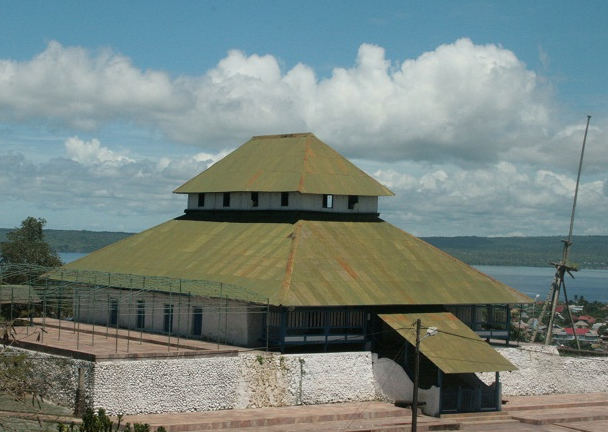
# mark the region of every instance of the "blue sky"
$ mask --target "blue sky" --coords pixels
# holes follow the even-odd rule
[[[26,216],[45,217],[49,228],[140,231],[181,214],[186,200],[170,192],[253,135],[311,131],[396,192],[396,197],[381,200],[381,217],[415,235],[560,235],[567,232],[578,159],[587,114],[592,116],[574,234],[608,234],[608,155],[606,148],[608,4],[602,1],[539,2],[517,1],[382,1],[291,2],[287,1],[120,1],[100,2],[66,1],[4,1],[0,18],[0,202],[0,227],[16,227]]]

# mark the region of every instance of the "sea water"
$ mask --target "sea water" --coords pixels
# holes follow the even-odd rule
[[[555,273],[555,267],[526,267],[504,266],[473,266],[478,270],[529,296],[533,299],[539,294],[539,302],[547,299]],[[584,269],[577,272],[572,272],[573,278],[566,274],[564,279],[569,302],[573,301],[575,295],[579,297],[583,296],[588,301],[608,302],[608,270],[588,270]],[[561,291],[560,300],[564,301],[564,295]]]

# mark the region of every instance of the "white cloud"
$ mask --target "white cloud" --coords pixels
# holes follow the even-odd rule
[[[575,180],[562,174],[546,170],[530,171],[505,162],[501,162],[489,167],[465,170],[454,166],[428,166],[427,171],[415,177],[410,174],[398,174],[404,171],[403,167],[395,167],[389,172],[376,172],[375,177],[380,181],[391,185],[395,197],[381,201],[381,210],[384,218],[417,235],[513,235],[563,235],[568,232]],[[605,216],[608,212],[608,197],[604,192],[607,180],[584,180],[581,184],[577,207],[576,234],[590,234],[605,233]]]
[[[16,151],[0,154],[0,199],[45,211],[89,212],[92,224],[121,224],[164,219],[180,215],[186,201],[170,192],[253,135],[311,131],[346,156],[366,162],[376,177],[398,195],[381,201],[381,210],[387,219],[418,235],[560,234],[567,229],[585,119],[565,122],[549,82],[521,62],[514,53],[496,45],[477,45],[468,39],[461,39],[400,63],[389,60],[381,46],[361,44],[353,66],[335,68],[329,76],[320,79],[311,67],[302,63],[283,71],[280,60],[271,55],[246,54],[237,50],[230,51],[214,68],[199,76],[172,76],[164,71],[141,70],[126,56],[107,50],[95,51],[50,42],[44,52],[28,61],[0,60],[0,123],[44,126],[65,131],[70,138],[39,140],[40,147],[64,142],[64,155],[35,160]],[[606,233],[605,216],[608,212],[608,153],[604,149],[606,122],[593,121],[590,131],[577,213],[579,232]],[[83,131],[105,131],[113,129],[146,130],[138,139],[145,146],[149,136],[162,135],[172,142],[193,144],[193,156],[171,157],[171,147],[161,157],[135,157],[118,135],[112,135],[112,146],[97,139],[82,140],[77,135]],[[0,217],[3,221],[8,211],[6,205]]]
[[[557,127],[556,110],[550,87],[535,72],[530,70],[510,51],[496,45],[475,45],[470,39],[461,39],[398,64],[386,59],[383,47],[363,43],[359,49],[355,65],[349,68],[336,68],[328,78],[318,78],[309,66],[299,64],[286,72],[281,69],[280,61],[271,55],[249,55],[237,50],[230,51],[213,69],[198,77],[171,77],[164,71],[140,70],[128,57],[105,50],[93,52],[80,47],[65,47],[54,41],[49,43],[46,50],[29,61],[0,60],[0,120],[25,122],[38,118],[52,120],[73,129],[89,131],[111,123],[124,122],[161,130],[172,141],[199,145],[215,152],[234,145],[255,134],[312,131],[349,157],[385,160],[451,161],[461,164],[492,164],[500,160],[539,163],[541,158],[564,166],[559,152],[571,146],[568,133],[574,126]],[[598,154],[602,163],[608,162],[608,157]],[[603,127],[597,132],[604,137]]]
[[[180,215],[186,203],[186,197],[171,193],[181,184],[208,167],[210,161],[200,161],[193,157],[174,159],[165,158],[158,162],[148,159],[137,160],[124,157],[105,147],[96,139],[87,142],[71,137],[65,144],[66,157],[56,157],[41,163],[34,162],[22,154],[12,152],[0,154],[0,189],[3,202],[17,202],[20,206],[5,206],[0,212],[0,219],[6,221],[12,219],[18,211],[18,207],[29,208],[35,204],[37,214],[48,215],[50,225],[53,212],[60,212],[62,220],[54,220],[54,227],[74,228],[74,225],[62,226],[66,214],[92,214],[90,218],[82,218],[75,222],[78,229],[99,229],[100,223],[106,230],[115,230],[117,226],[134,231],[141,230],[141,221],[153,219],[157,223]],[[32,213],[17,216],[21,220]],[[2,213],[9,211],[11,216]]]
[[[134,160],[123,155],[117,154],[105,147],[101,147],[99,140],[93,139],[90,141],[83,141],[76,136],[67,139],[64,144],[68,155],[71,159],[84,165],[90,165],[96,163],[106,163],[110,162],[119,163],[123,163],[134,162]]]

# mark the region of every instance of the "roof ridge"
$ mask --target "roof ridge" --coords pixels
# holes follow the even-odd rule
[[[295,258],[299,244],[303,224],[303,220],[299,220],[294,227],[294,231],[290,235],[292,241],[286,265],[285,273],[283,278],[280,291],[277,300],[278,304],[283,304],[286,297],[290,290],[295,263]]]
[[[310,140],[314,137],[311,133],[307,138],[304,145],[304,150],[302,162],[302,167],[300,175],[300,179],[298,187],[298,192],[301,192],[304,188],[305,181],[307,172],[307,168],[309,168],[309,156],[311,155],[312,147],[312,141]]]
[[[258,139],[279,138],[290,138],[299,137],[314,136],[315,135],[311,132],[304,132],[300,133],[294,133],[282,134],[260,135],[254,136],[250,139]]]

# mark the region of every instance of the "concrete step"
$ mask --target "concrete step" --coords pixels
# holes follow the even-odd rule
[[[411,430],[411,410],[380,402],[371,402],[367,403],[354,403],[276,408],[268,408],[191,413],[130,416],[124,416],[122,423],[148,423],[153,430],[162,425],[169,432],[198,432],[216,430],[256,432],[289,431],[297,432],[302,431],[370,431],[379,432],[383,431],[402,432]],[[459,430],[458,422],[431,417],[419,416],[418,421],[418,431],[447,430]]]
[[[508,404],[503,407],[504,412],[517,412],[533,410],[556,409],[576,408],[593,407],[606,406],[608,401],[604,400],[600,400],[596,401],[593,400],[587,401],[582,400],[577,402],[575,401],[571,401],[557,402],[547,403],[541,406],[537,405],[521,406],[508,406]]]
[[[495,412],[460,413],[456,414],[448,414],[442,415],[441,419],[459,422],[461,429],[466,429],[473,425],[483,425],[488,426],[520,423],[516,420],[512,419],[510,415],[506,412]]]
[[[539,425],[555,424],[604,420],[608,420],[608,412],[604,406],[589,406],[585,407],[577,407],[555,408],[535,410],[525,410],[511,413],[512,418],[526,424]]]
[[[517,425],[521,424],[519,421],[511,418],[507,418],[503,419],[499,419],[483,420],[467,422],[468,421],[459,422],[460,430],[474,430],[480,428],[487,430],[492,430],[498,427],[503,427],[506,425]]]
[[[469,420],[473,421],[478,419],[481,420],[496,418],[510,418],[509,413],[504,411],[487,411],[483,412],[460,413],[448,414],[444,414],[440,417],[443,419],[457,420],[464,421]]]
[[[341,421],[330,421],[314,423],[306,423],[286,424],[271,426],[251,427],[245,428],[227,429],[227,432],[283,432],[287,431],[292,432],[333,432],[337,431],[344,432],[411,432],[412,428],[410,422],[401,422],[396,419],[385,419],[383,420],[375,419],[369,420]],[[460,430],[461,426],[457,423],[437,420],[432,420],[426,421],[419,419],[417,426],[417,431],[421,432],[442,431],[449,431]],[[192,432],[208,432],[206,428]]]
[[[520,411],[565,408],[603,406],[608,405],[608,393],[587,393],[583,394],[558,394],[531,396],[505,396],[504,399],[503,411],[511,412]]]

